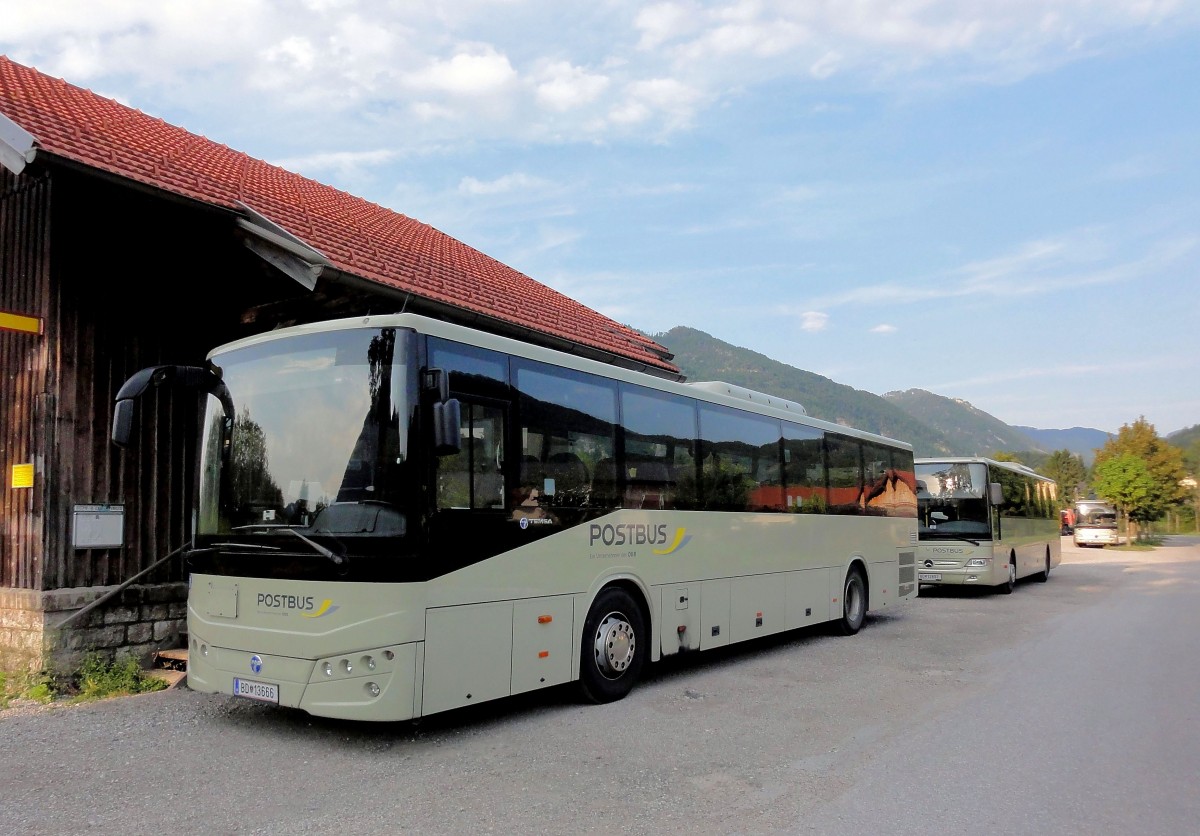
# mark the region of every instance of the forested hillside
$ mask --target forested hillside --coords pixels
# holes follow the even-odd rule
[[[1077,427],[1066,429],[1042,429],[1020,426],[1013,427],[1038,443],[1042,448],[1053,450],[1065,449],[1082,457],[1084,464],[1090,467],[1095,457],[1095,450],[1101,447],[1112,435],[1101,430],[1091,428]]]
[[[885,399],[946,436],[951,447],[964,455],[988,455],[998,451],[1050,451],[1025,434],[965,401],[942,396],[920,389],[885,393]]]
[[[812,417],[908,441],[918,456],[1011,454],[1035,468],[1053,452],[1065,450],[1080,456],[1089,467],[1096,451],[1111,435],[1093,428],[1045,429],[1009,425],[965,401],[917,389],[890,392],[881,396],[838,383],[823,376],[779,362],[752,350],[731,345],[697,329],[681,326],[650,336],[674,354],[674,359],[689,381],[717,380],[798,401]],[[1200,470],[1200,424],[1168,435],[1167,441],[1185,451]]]

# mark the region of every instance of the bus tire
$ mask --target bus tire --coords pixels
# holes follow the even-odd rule
[[[1048,551],[1045,558],[1044,569],[1042,572],[1038,573],[1036,577],[1039,582],[1046,582],[1049,577],[1051,566],[1051,559]]]
[[[1015,557],[1011,557],[1008,566],[1008,577],[1006,582],[1002,583],[998,589],[1003,594],[1011,594],[1015,588],[1016,582],[1016,568]]]
[[[848,636],[856,634],[861,628],[864,622],[867,608],[867,588],[865,579],[861,570],[856,565],[848,571],[843,587],[842,604],[842,615],[835,623],[835,627],[838,633]]]
[[[601,592],[592,604],[584,624],[579,683],[585,699],[598,704],[619,700],[629,693],[638,679],[649,649],[644,617],[641,607],[626,590],[616,587],[609,587]]]

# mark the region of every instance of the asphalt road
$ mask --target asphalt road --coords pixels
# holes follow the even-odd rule
[[[1077,550],[1064,538],[1064,562],[1045,584],[1023,581],[1011,597],[956,589],[923,590],[921,599],[870,617],[861,634],[844,639],[817,630],[656,666],[626,700],[602,707],[579,704],[570,688],[481,706],[408,724],[351,724],[180,689],[82,706],[0,711],[0,834],[144,833],[647,833],[682,834],[855,833],[990,834],[999,833],[1179,834],[1195,832],[1200,815],[1200,686],[1193,637],[1200,636],[1200,539],[1176,538],[1150,553]]]

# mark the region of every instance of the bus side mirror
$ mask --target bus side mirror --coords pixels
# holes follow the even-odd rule
[[[111,438],[113,443],[120,448],[127,448],[131,437],[135,415],[135,404],[133,399],[122,399],[115,403],[113,423]]]
[[[234,407],[231,396],[217,369],[210,367],[162,365],[142,369],[126,380],[117,393],[114,405],[114,415],[111,439],[116,446],[123,448],[128,447],[132,434],[135,415],[135,402],[151,388],[165,386],[196,390],[216,396],[222,404],[227,421],[232,424],[234,416]]]
[[[989,503],[993,506],[999,506],[1004,504],[1003,488],[1001,483],[995,482],[991,482],[988,487]]]
[[[448,399],[434,404],[433,411],[434,451],[437,456],[453,455],[461,451],[461,410],[459,401],[455,399]]]
[[[136,401],[153,385],[157,385],[156,381],[169,376],[169,367],[156,366],[142,369],[127,379],[118,392],[114,405],[114,414],[111,438],[115,445],[122,448],[128,447],[132,435],[136,409]]]

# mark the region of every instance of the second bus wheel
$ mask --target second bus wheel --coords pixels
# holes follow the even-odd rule
[[[615,586],[602,591],[593,603],[585,620],[581,651],[580,685],[585,696],[594,703],[605,703],[620,699],[629,693],[639,676],[649,649],[646,635],[645,620],[640,606],[628,592]]]
[[[1003,594],[1011,594],[1015,587],[1017,578],[1016,573],[1016,560],[1015,555],[1011,555],[1008,567],[1008,573],[1007,580],[998,587],[998,591]]]

